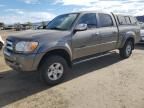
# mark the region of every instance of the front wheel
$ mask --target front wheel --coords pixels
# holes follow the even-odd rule
[[[40,72],[41,77],[44,82],[46,82],[46,84],[52,86],[62,82],[64,79],[68,70],[68,66],[66,60],[60,56],[50,56],[46,58],[43,62],[39,70]]]
[[[125,59],[130,57],[132,53],[133,47],[133,42],[130,40],[126,42],[124,46],[124,47],[119,50],[120,52],[120,56]]]

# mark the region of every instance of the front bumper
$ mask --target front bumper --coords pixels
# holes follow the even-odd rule
[[[37,70],[39,63],[43,55],[44,54],[26,54],[28,55],[24,54],[20,54],[12,53],[8,52],[5,48],[4,50],[4,57],[7,65],[11,67],[13,69],[19,71],[33,71]]]

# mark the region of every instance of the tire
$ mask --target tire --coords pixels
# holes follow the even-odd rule
[[[132,52],[134,46],[132,45],[134,44],[133,41],[130,40],[126,41],[126,42],[123,48],[119,49],[120,53],[120,57],[124,59],[129,58],[131,56]]]
[[[62,82],[65,78],[68,71],[68,66],[66,60],[60,56],[50,56],[46,58],[43,62],[39,69],[40,74],[41,78],[47,85],[52,86],[53,86]]]

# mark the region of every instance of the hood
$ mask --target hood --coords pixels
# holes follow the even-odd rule
[[[51,30],[28,30],[24,31],[18,33],[12,34],[7,38],[11,38],[12,39],[13,38],[18,39],[22,40],[21,39],[23,40],[24,39],[28,40],[31,39],[33,40],[33,39],[37,40],[41,39],[39,40],[44,39],[48,39],[48,40],[60,38],[64,37],[69,35],[71,33],[69,31],[65,31]]]

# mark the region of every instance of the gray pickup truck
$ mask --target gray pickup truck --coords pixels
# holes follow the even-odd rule
[[[133,16],[116,15],[112,13],[96,12],[82,12],[72,13],[61,15],[52,20],[47,26],[45,30],[31,30],[25,31],[9,36],[8,36],[4,50],[4,54],[5,60],[8,65],[15,70],[22,71],[35,71],[39,72],[42,79],[49,85],[54,85],[60,83],[65,77],[68,72],[69,67],[72,67],[73,64],[77,64],[98,57],[102,57],[99,55],[105,55],[109,51],[119,49],[120,55],[123,58],[128,58],[132,53],[133,48],[134,50],[135,43],[139,42],[140,36],[140,28],[137,23],[137,21]]]

